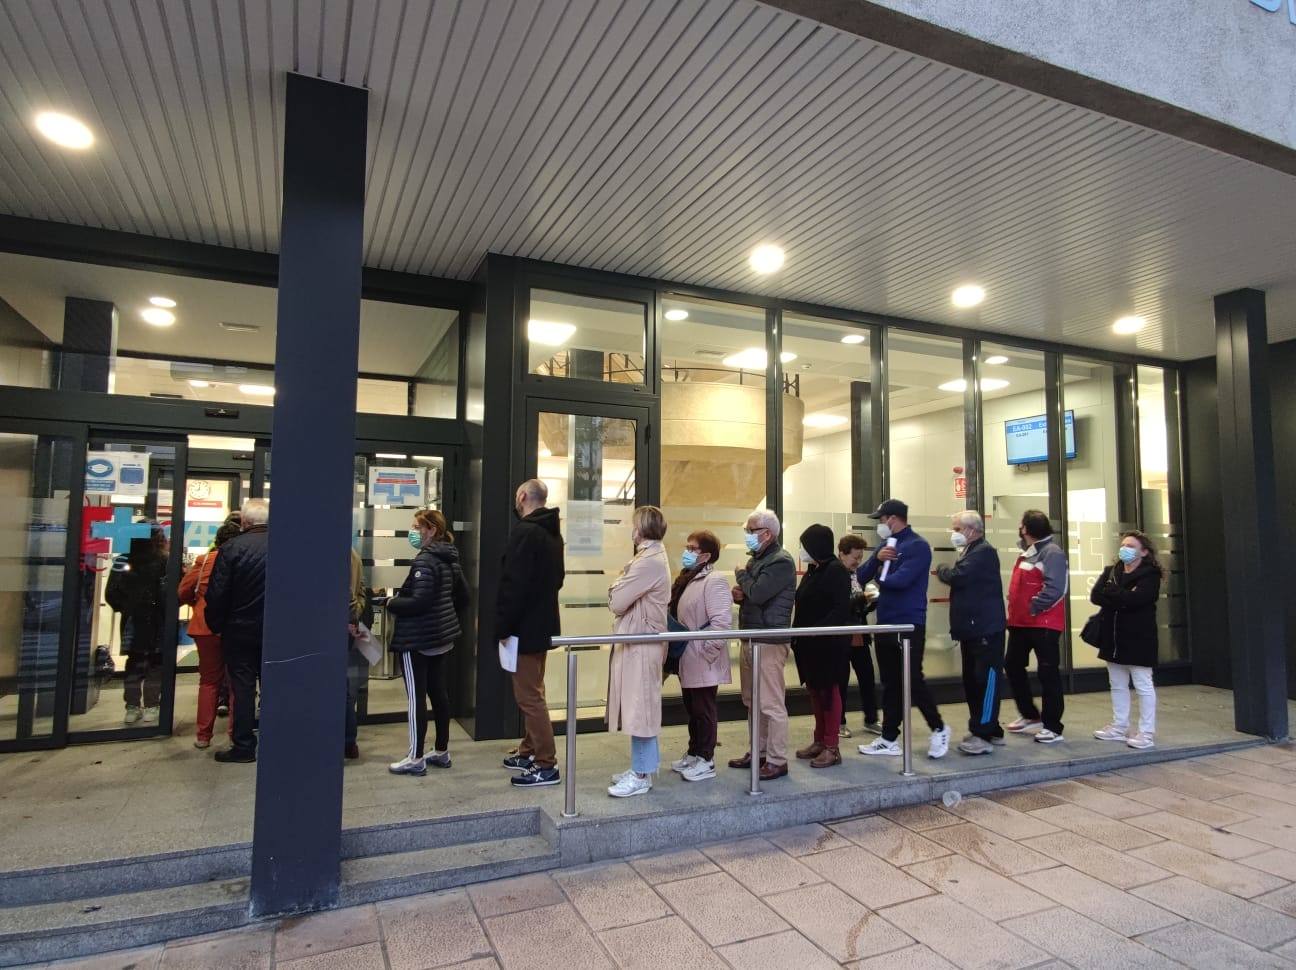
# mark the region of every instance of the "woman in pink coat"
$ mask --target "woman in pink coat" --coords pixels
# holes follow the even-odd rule
[[[684,704],[689,716],[689,744],[687,754],[670,766],[688,782],[715,778],[714,753],[717,737],[717,685],[731,683],[731,672],[727,638],[710,640],[689,642],[679,662],[679,674]],[[682,559],[682,569],[672,587],[670,613],[683,626],[690,630],[729,631],[732,627],[732,598],[728,579],[714,571],[720,554],[719,540],[712,532],[703,530],[688,535]]]
[[[659,762],[658,736],[661,728],[661,683],[667,648],[664,642],[614,645],[610,659],[607,715],[609,730],[631,734],[632,768],[614,777],[608,793],[614,797],[629,797],[648,793]],[[662,541],[667,526],[660,508],[645,506],[635,509],[631,520],[635,555],[609,590],[609,606],[615,618],[613,629],[616,634],[664,633],[667,629],[667,610],[670,599],[671,579]]]

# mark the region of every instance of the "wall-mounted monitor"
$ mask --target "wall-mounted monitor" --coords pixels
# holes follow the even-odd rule
[[[1007,463],[1012,466],[1047,462],[1048,453],[1047,423],[1045,414],[1023,418],[1006,420],[1004,424],[1005,431]],[[1065,413],[1065,443],[1067,460],[1076,458],[1074,412],[1068,409]]]

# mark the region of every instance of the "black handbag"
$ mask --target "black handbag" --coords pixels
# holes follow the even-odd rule
[[[1101,612],[1094,614],[1088,618],[1083,627],[1080,634],[1080,639],[1087,644],[1096,648],[1101,646],[1101,619],[1102,613]]]

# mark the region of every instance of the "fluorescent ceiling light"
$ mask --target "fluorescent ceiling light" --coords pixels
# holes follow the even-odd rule
[[[955,306],[961,308],[970,308],[979,304],[985,299],[986,293],[982,286],[971,284],[957,287],[953,292],[951,299]]]
[[[157,307],[149,307],[140,312],[141,318],[148,324],[159,327],[168,327],[174,324],[176,317],[171,311]]]
[[[867,336],[863,334],[856,334],[847,334],[841,338],[841,343],[849,345],[857,345],[866,342]]]
[[[681,309],[670,309],[665,312],[664,316],[666,320],[676,322],[686,320],[689,316],[688,311]]]
[[[238,389],[243,394],[251,396],[274,396],[275,392],[274,386],[253,384],[241,384]]]
[[[1116,320],[1112,328],[1115,333],[1122,335],[1131,335],[1140,332],[1146,325],[1146,320],[1144,317],[1133,315],[1124,316]]]
[[[785,253],[781,247],[770,244],[764,244],[754,248],[749,257],[749,264],[754,271],[761,274],[770,274],[781,269],[785,261]]]
[[[1002,365],[1009,362],[1009,358],[1004,355],[993,355],[986,358],[984,362],[988,365]]]
[[[843,426],[848,423],[848,419],[843,416],[824,413],[820,412],[807,415],[803,418],[803,425],[810,428],[823,429]]]
[[[217,450],[235,452],[250,452],[255,449],[256,443],[254,439],[229,437],[210,435],[188,435],[188,445],[192,449]]]
[[[154,306],[169,309],[174,308],[178,305],[175,300],[161,296],[151,296],[148,302]]]
[[[743,370],[766,370],[768,365],[768,358],[765,350],[760,348],[748,348],[740,352],[724,358],[722,362],[725,366]],[[780,354],[780,360],[784,365],[796,359],[797,355],[786,351]]]
[[[188,382],[191,387],[198,388],[207,388],[212,385],[209,381],[197,379],[190,379]]]
[[[388,453],[376,453],[374,458],[383,459],[408,460],[408,456],[404,454]]]
[[[88,148],[94,143],[94,136],[89,127],[79,120],[69,115],[51,111],[46,111],[38,114],[35,119],[35,126],[42,135],[60,147],[81,150]]]
[[[1009,382],[1005,380],[992,378],[984,378],[981,382],[981,391],[994,391],[1009,387]],[[939,390],[954,393],[963,393],[967,386],[965,379],[956,379],[937,386]]]
[[[561,322],[554,322],[532,319],[528,323],[528,341],[544,346],[558,347],[566,343],[576,331],[575,325]]]

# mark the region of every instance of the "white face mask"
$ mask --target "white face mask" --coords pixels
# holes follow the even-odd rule
[[[885,523],[879,523],[876,529],[877,535],[884,541],[892,537],[893,533],[891,527]]]
[[[799,558],[802,563],[809,563],[814,561],[810,554],[806,551],[804,547],[799,548]]]
[[[968,541],[966,536],[960,532],[955,531],[951,533],[951,543],[956,549],[960,549],[966,546]]]

